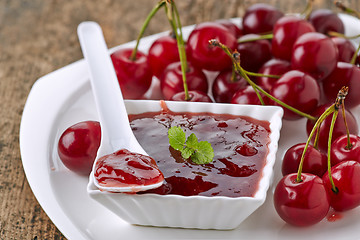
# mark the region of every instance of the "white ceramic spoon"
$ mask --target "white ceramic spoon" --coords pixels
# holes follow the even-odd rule
[[[90,75],[92,90],[95,100],[98,113],[100,118],[101,132],[101,143],[97,153],[96,162],[98,158],[124,148],[132,152],[148,155],[138,142],[134,135],[130,126],[122,94],[119,86],[114,68],[103,35],[101,28],[96,22],[83,22],[78,27],[78,35],[84,57],[88,64]],[[132,192],[143,191],[158,187],[162,185],[162,181],[158,183],[150,185],[140,185],[128,187],[106,187],[99,185],[93,174],[94,170],[91,174],[95,185],[101,190],[113,192]]]

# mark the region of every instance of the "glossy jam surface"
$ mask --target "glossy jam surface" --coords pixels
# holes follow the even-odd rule
[[[196,195],[209,196],[227,196],[231,197],[252,196],[257,191],[259,182],[268,152],[269,134],[269,122],[256,120],[248,117],[240,117],[231,115],[202,113],[197,114],[183,113],[176,113],[169,111],[149,113],[129,116],[134,134],[147,153],[154,158],[165,179],[165,183],[161,187],[147,192],[162,194],[174,194],[186,196]],[[199,165],[182,158],[180,152],[170,147],[167,134],[168,129],[173,126],[179,126],[186,132],[186,136],[195,133],[199,140],[210,142],[214,150],[215,156],[213,161],[209,164]]]
[[[163,180],[163,176],[157,167],[156,163],[154,159],[148,156],[136,153],[131,152],[125,149],[121,149],[111,154],[103,156],[97,161],[94,175],[100,186],[107,187],[128,187],[142,185],[148,185],[157,183]]]

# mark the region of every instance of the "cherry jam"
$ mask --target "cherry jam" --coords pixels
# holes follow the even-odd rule
[[[165,183],[158,188],[143,193],[172,194],[187,196],[197,195],[206,196],[226,196],[230,197],[251,196],[257,191],[259,182],[268,152],[269,137],[270,131],[269,122],[256,120],[252,118],[224,114],[175,112],[164,110],[160,112],[151,112],[129,116],[132,128],[136,137],[147,153],[154,158],[165,179]],[[194,163],[189,159],[182,158],[180,152],[170,147],[167,132],[173,126],[179,126],[184,130],[187,136],[194,132],[200,141],[209,141],[214,149],[215,158],[211,163],[199,165]]]

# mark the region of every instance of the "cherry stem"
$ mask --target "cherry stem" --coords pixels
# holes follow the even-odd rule
[[[299,115],[307,118],[316,122],[317,118],[301,111],[279,100],[264,90],[259,86],[252,81],[251,81],[246,72],[240,65],[240,55],[236,50],[233,54],[232,52],[229,48],[215,39],[212,39],[208,41],[212,46],[219,47],[231,58],[234,65],[235,69],[254,89],[259,99],[263,106],[264,104],[263,100],[262,98],[259,92],[260,92],[266,96],[280,105],[294,112]]]
[[[332,138],[334,126],[337,118],[338,113],[338,109],[335,108],[335,111],[334,111],[330,127],[328,141],[328,173],[330,182],[332,187],[332,191],[335,193],[339,192],[335,185],[332,177],[331,170],[331,150]]]
[[[157,12],[160,8],[164,6],[165,2],[164,0],[163,0],[159,2],[151,11],[144,22],[143,26],[142,27],[138,36],[135,48],[134,48],[130,57],[131,60],[134,61],[136,60],[136,57],[140,40],[142,38],[145,31],[149,23],[152,18]]]
[[[313,9],[313,4],[314,0],[308,0],[305,8],[301,14],[301,16],[305,19],[309,19],[309,17]]]
[[[301,175],[306,152],[312,138],[316,130],[317,132],[319,127],[326,118],[327,117],[332,113],[335,111],[335,104],[332,104],[331,106],[324,111],[316,121],[310,133],[304,148],[299,165],[297,174],[297,178],[296,180],[297,182],[301,182]]]
[[[238,39],[238,41],[237,41],[239,44],[249,42],[260,40],[267,39],[271,39],[273,38],[273,34],[271,33],[267,34],[261,35],[260,36],[252,38],[246,39]]]
[[[359,44],[353,56],[352,57],[351,62],[350,63],[354,65],[356,62],[358,55],[358,53],[360,49],[360,44]]]
[[[183,87],[184,87],[185,99],[183,100],[187,101],[190,100],[190,97],[187,84],[186,75],[188,68],[187,59],[184,44],[183,36],[181,28],[181,24],[179,14],[174,1],[167,0],[167,4],[170,4],[170,6],[166,8],[169,21],[173,29],[176,38],[178,49],[181,66],[182,73]]]
[[[350,140],[350,133],[348,125],[346,119],[345,108],[344,99],[348,92],[348,87],[342,87],[341,91],[344,96],[343,95],[343,100],[341,102],[342,111],[342,115],[344,122],[345,127],[347,136],[347,146],[345,148],[349,150],[352,148],[352,144]]]
[[[264,74],[252,72],[246,71],[244,68],[244,72],[248,75],[250,76],[261,77],[276,78],[278,79],[282,76],[278,75]]]
[[[232,83],[236,82],[237,80],[236,75],[237,77],[237,73],[235,69],[235,66],[232,67],[232,72],[230,80]]]
[[[355,39],[360,37],[360,34],[351,36],[347,36],[344,34],[337,32],[333,31],[329,31],[328,34],[331,37],[338,37],[347,39],[352,40],[350,39]]]
[[[340,9],[344,12],[348,14],[354,15],[355,17],[360,18],[360,12],[357,11],[348,7],[345,5],[340,1],[335,1],[334,3],[336,7]]]

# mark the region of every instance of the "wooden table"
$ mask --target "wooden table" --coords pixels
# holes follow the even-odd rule
[[[103,28],[105,37],[109,47],[115,46],[128,41],[135,39],[145,17],[158,0],[130,0],[116,1],[106,0],[84,1],[71,1],[39,0],[25,1],[16,0],[12,1],[0,1],[0,147],[0,239],[66,239],[47,216],[38,203],[29,186],[23,170],[19,148],[19,128],[23,108],[30,90],[35,81],[42,76],[82,58],[82,54],[77,37],[76,30],[79,23],[86,20],[97,21]],[[178,2],[178,7],[181,14],[183,24],[187,25],[220,18],[241,17],[248,6],[257,2],[263,2],[271,4],[288,13],[301,11],[305,4],[305,0],[270,0],[266,1],[246,0],[225,0],[221,1],[209,0],[183,0]],[[145,34],[151,34],[169,29],[164,13],[158,13],[150,24]],[[331,0],[315,0],[315,8],[325,7],[335,9]],[[350,6],[360,9],[360,0],[343,1]]]

